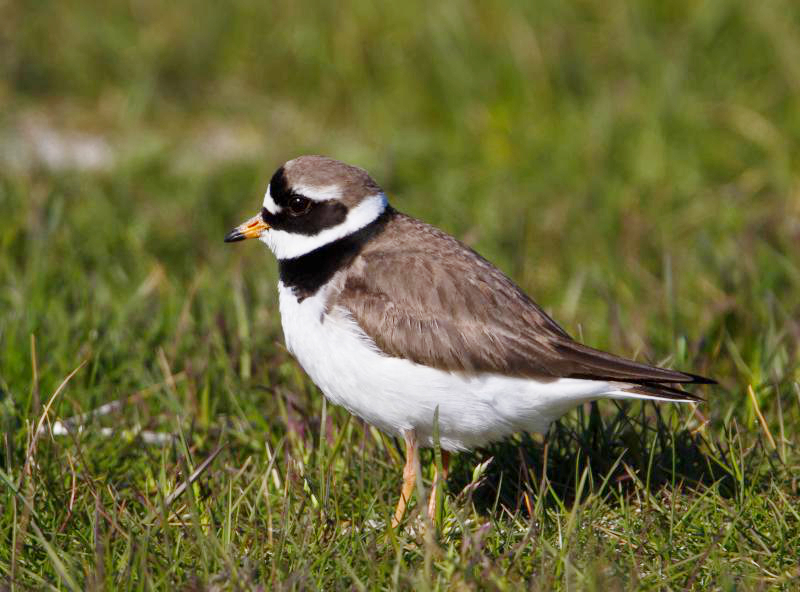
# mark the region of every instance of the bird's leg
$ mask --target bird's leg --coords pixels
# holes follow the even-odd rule
[[[434,463],[434,476],[428,506],[428,516],[431,520],[435,520],[436,510],[436,498],[437,488],[439,485],[439,481],[446,481],[448,476],[450,453],[445,450],[441,451],[442,474],[440,476],[438,472],[438,468]]]
[[[405,513],[406,507],[414,488],[416,480],[417,448],[416,434],[413,429],[403,433],[406,446],[406,460],[403,471],[403,484],[400,497],[397,504],[395,514],[392,523],[392,528],[396,528],[400,523]]]

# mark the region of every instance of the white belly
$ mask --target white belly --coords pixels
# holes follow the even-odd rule
[[[464,450],[498,440],[518,431],[546,431],[551,422],[577,404],[613,393],[614,387],[605,382],[563,378],[546,382],[488,374],[472,376],[438,370],[382,354],[346,312],[341,310],[324,311],[325,289],[299,303],[289,288],[279,284],[280,309],[287,348],[329,400],[391,435],[400,436],[404,430],[414,429],[421,445],[431,447],[434,411],[438,405],[441,447],[450,450]]]

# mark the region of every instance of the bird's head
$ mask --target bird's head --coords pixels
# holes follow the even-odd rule
[[[302,156],[284,163],[273,175],[267,188],[260,213],[230,231],[225,237],[225,242],[234,242],[257,237],[270,248],[278,259],[294,259],[357,231],[377,219],[387,208],[387,199],[383,191],[365,170],[322,156]]]

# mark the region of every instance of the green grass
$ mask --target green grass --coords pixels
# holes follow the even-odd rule
[[[800,586],[800,171],[800,13],[793,2],[564,2],[335,4],[165,3],[146,0],[128,3],[11,3],[0,24],[0,475],[0,589],[383,589],[792,590]],[[402,458],[400,446],[329,404],[282,347],[274,261],[262,245],[223,245],[224,232],[257,210],[269,175],[283,160],[308,152],[327,154],[368,168],[400,209],[447,229],[497,263],[573,333],[594,346],[716,377],[721,385],[701,391],[708,403],[697,407],[601,404],[572,411],[544,437],[523,436],[455,459],[439,528],[418,529],[416,506],[405,529],[394,535],[384,527],[399,492]],[[117,410],[75,423],[70,435],[51,435],[53,424],[120,400]],[[430,485],[432,452],[422,454],[426,486]]]

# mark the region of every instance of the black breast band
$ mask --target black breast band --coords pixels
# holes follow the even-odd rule
[[[320,287],[330,280],[336,272],[347,267],[362,250],[367,241],[383,231],[387,223],[395,213],[388,205],[386,210],[376,219],[354,233],[332,242],[306,254],[295,258],[279,260],[279,276],[282,284],[292,289],[299,302],[314,295]]]

